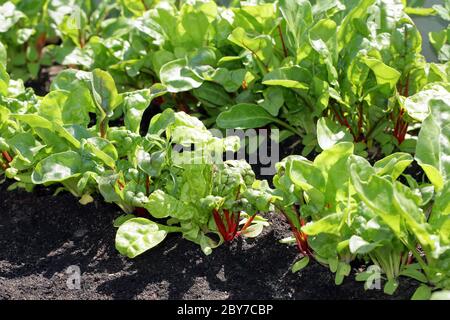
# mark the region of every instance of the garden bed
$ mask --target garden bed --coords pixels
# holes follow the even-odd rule
[[[354,280],[355,267],[341,286],[334,285],[334,275],[326,268],[314,263],[294,275],[289,269],[298,258],[297,249],[277,242],[290,234],[288,226],[279,215],[270,214],[269,219],[272,223],[261,236],[253,240],[238,238],[230,245],[222,246],[206,257],[196,244],[179,239],[175,234],[149,252],[131,260],[119,255],[114,246],[115,230],[112,226],[112,220],[120,214],[120,209],[96,199],[94,203],[83,206],[68,192],[53,196],[54,189],[37,188],[33,194],[22,191],[7,192],[8,183],[0,185],[0,211],[2,215],[0,226],[0,290],[0,299],[409,299],[417,286],[416,282],[406,278],[400,282],[400,287],[392,297],[379,290],[364,291],[363,284]],[[82,274],[81,290],[69,290],[66,283],[68,276],[65,271],[72,265],[80,266]]]

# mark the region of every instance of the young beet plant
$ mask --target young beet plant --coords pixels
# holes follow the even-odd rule
[[[356,259],[370,262],[379,268],[376,275],[372,267],[357,276],[357,280],[365,281],[365,289],[370,288],[373,276],[385,275],[387,280],[383,290],[390,295],[396,290],[400,276],[411,277],[423,283],[414,295],[414,299],[430,298],[434,289],[437,296],[449,289],[450,276],[445,264],[449,262],[450,247],[449,243],[450,235],[447,228],[449,210],[447,174],[434,158],[428,156],[432,149],[443,150],[439,157],[444,160],[449,151],[445,144],[446,129],[442,130],[442,120],[448,116],[449,108],[448,102],[438,99],[431,103],[434,107],[427,117],[419,137],[416,160],[424,169],[433,184],[419,184],[410,176],[402,173],[414,159],[407,153],[395,153],[378,161],[372,166],[364,158],[353,155],[353,145],[349,143],[339,143],[322,152],[313,163],[299,156],[290,156],[278,164],[278,172],[274,179],[278,200],[275,205],[287,218],[292,228],[298,248],[303,258],[292,267],[295,272],[306,266],[311,258],[329,267],[331,271],[336,273],[336,284],[340,284],[350,272],[350,262]],[[428,132],[442,132],[433,138],[427,136]],[[409,185],[397,181],[402,175]]]
[[[184,114],[167,110],[152,120],[149,131],[163,139],[164,150],[145,147],[137,152],[137,168],[150,177],[149,187],[141,185],[141,192],[137,192],[136,184],[132,187],[135,191],[127,191],[132,182],[123,182],[123,192],[130,197],[129,201],[133,207],[145,208],[148,218],[136,218],[132,215],[121,216],[115,225],[119,227],[116,239],[116,246],[120,252],[130,257],[134,257],[157,244],[140,241],[144,237],[163,240],[161,237],[153,237],[154,232],[161,235],[160,231],[164,232],[164,237],[171,232],[181,232],[183,237],[200,245],[205,254],[210,254],[212,250],[224,241],[229,242],[239,235],[250,237],[257,236],[268,223],[256,213],[271,211],[272,196],[266,182],[256,180],[250,166],[244,161],[233,160],[222,162],[221,157],[213,159],[212,154],[221,155],[226,150],[236,150],[238,141],[234,137],[223,140],[214,138],[199,121]],[[173,145],[183,145],[190,148],[194,145],[196,150],[174,151]],[[139,227],[140,223],[153,224],[154,228],[146,233]],[[165,220],[165,224],[152,222],[151,217]],[[215,240],[212,234],[218,235],[219,243]],[[164,133],[165,139],[160,135]]]

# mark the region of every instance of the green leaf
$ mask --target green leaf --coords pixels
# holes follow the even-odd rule
[[[37,134],[45,141],[50,135],[55,134],[68,142],[74,147],[78,149],[81,145],[79,141],[67,130],[59,124],[52,122],[36,114],[16,114],[12,116],[20,121],[24,122],[37,131]],[[53,144],[52,147],[58,147],[57,145]]]
[[[380,60],[373,58],[368,57],[364,57],[362,60],[374,73],[376,77],[378,85],[388,84],[391,89],[394,88],[399,79],[401,74],[396,70],[390,67],[385,64]]]
[[[426,285],[420,285],[416,290],[411,298],[411,300],[429,300],[431,297],[432,292],[430,287]]]
[[[291,270],[292,270],[292,273],[295,273],[305,268],[309,263],[309,258],[310,257],[306,256],[294,263]]]
[[[364,1],[359,1],[345,17],[341,23],[338,30],[338,38],[339,50],[341,50],[350,43],[352,38],[355,38],[355,33],[357,33],[357,27],[354,23],[357,19],[361,19],[368,14],[368,10],[375,2],[375,0],[362,0]]]
[[[450,106],[449,102],[441,99],[430,100],[430,105],[431,113],[424,121],[418,137],[415,159],[423,169],[435,187],[437,191],[442,189],[450,174]]]
[[[260,65],[263,73],[267,70],[267,66],[274,57],[273,52],[273,46],[271,42],[271,38],[266,35],[261,35],[251,38],[242,27],[238,27],[232,31],[228,38],[231,42],[252,53],[254,57]]]
[[[111,117],[115,108],[120,104],[121,100],[116,87],[114,80],[111,75],[107,72],[103,71],[99,69],[95,69],[92,73],[92,92],[94,100],[99,108],[109,117]]]
[[[311,2],[304,0],[281,0],[279,3],[279,9],[283,17],[286,24],[286,29],[288,34],[288,38],[289,46],[295,55],[297,48],[301,47],[302,36],[306,30],[306,29],[313,21]]]
[[[123,100],[122,107],[125,115],[124,120],[126,128],[132,132],[139,133],[140,129],[140,126],[144,112],[150,105],[151,101],[155,98],[164,95],[166,92],[166,87],[160,84],[155,84],[149,89],[142,90],[126,93],[123,96]]]
[[[390,175],[395,181],[403,172],[412,162],[414,158],[410,154],[398,152],[390,155],[376,162],[373,166],[377,174],[381,176],[386,175]]]
[[[439,99],[445,101],[450,101],[450,92],[445,89],[445,88],[438,84],[434,84],[429,88],[425,90],[422,90],[409,97],[407,97],[403,103],[403,105],[409,116],[421,122],[423,122],[430,113],[430,103],[432,100]]]
[[[118,230],[116,235],[115,244],[118,251],[122,254],[130,258],[134,258],[137,256],[154,247],[164,240],[167,234],[166,230],[161,230],[157,224],[147,219],[141,218],[134,218],[128,220],[121,225]]]
[[[270,86],[280,86],[288,88],[308,90],[309,87],[307,83],[310,82],[312,76],[308,70],[297,66],[287,67],[276,69],[271,72],[266,74],[263,79],[262,84]]]
[[[384,293],[390,295],[394,294],[394,293],[397,289],[399,285],[398,281],[397,281],[393,279],[389,279],[386,283],[384,287]]]
[[[358,193],[358,196],[373,210],[380,216],[383,220],[394,232],[400,239],[405,239],[405,233],[402,227],[402,219],[395,204],[394,195],[394,188],[391,182],[376,175],[369,174],[371,167],[369,163],[364,159],[360,157],[353,156],[350,165],[350,173],[352,183]]]
[[[284,102],[283,93],[282,88],[276,87],[269,87],[263,91],[264,100],[260,105],[273,116],[277,116],[281,107],[283,106]]]
[[[196,208],[189,204],[184,203],[176,198],[166,193],[161,190],[156,190],[149,196],[149,200],[145,207],[150,213],[150,214],[156,218],[162,218],[171,217],[183,220],[191,219],[196,213]]]
[[[200,87],[204,81],[197,74],[193,72],[191,68],[188,66],[188,62],[186,58],[181,59],[175,60],[167,63],[162,66],[160,72],[160,79],[162,84],[166,86],[168,91],[174,93],[192,90],[192,89]]]
[[[321,219],[314,222],[308,224],[301,228],[302,231],[311,236],[316,235],[322,233],[326,233],[340,236],[340,227],[343,216],[343,213],[333,213],[335,214],[330,214]]]
[[[353,138],[346,128],[336,123],[336,122],[329,118],[322,117],[318,120],[317,125],[317,137],[319,146],[324,150],[328,149],[340,142],[352,142]]]
[[[264,225],[259,223],[255,223],[245,229],[241,234],[245,237],[248,238],[255,238],[261,234],[264,228]]]
[[[352,235],[349,241],[349,248],[351,253],[354,254],[366,254],[373,250],[375,248],[379,246],[379,244],[375,243],[370,243],[365,240],[359,236],[355,235]]]
[[[146,152],[142,149],[138,149],[136,153],[136,160],[139,168],[146,173],[151,177],[155,177],[159,176],[164,165],[166,160],[166,151],[157,151],[150,154]]]
[[[64,152],[51,155],[38,163],[34,169],[31,177],[33,184],[41,184],[51,182],[60,182],[66,180],[70,178],[79,176],[82,172],[82,161],[81,156],[77,153],[73,151]]]
[[[216,122],[219,127],[224,129],[233,128],[249,129],[250,128],[259,128],[264,126],[274,121],[274,118],[266,111],[260,106],[255,104],[241,103],[243,104],[238,104],[232,107],[228,110],[221,113],[217,118]]]
[[[428,280],[425,274],[419,270],[412,268],[406,267],[405,269],[401,271],[399,275],[409,277],[416,280],[427,284]]]

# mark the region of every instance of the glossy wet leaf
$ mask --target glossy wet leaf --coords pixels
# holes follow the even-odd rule
[[[70,178],[79,176],[82,172],[82,161],[81,156],[77,153],[73,151],[69,151],[61,153],[54,154],[44,159],[37,164],[31,176],[33,183],[37,184],[41,184],[51,182],[60,182],[66,180]]]
[[[134,258],[157,245],[165,239],[167,232],[163,230],[159,229],[158,225],[150,220],[142,218],[133,218],[135,219],[130,219],[120,225],[116,235],[115,244],[118,251],[122,254],[130,258]]]

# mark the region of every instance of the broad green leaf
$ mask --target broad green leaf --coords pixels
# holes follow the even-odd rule
[[[176,198],[160,190],[157,190],[149,196],[149,200],[145,207],[150,213],[150,214],[156,218],[160,218],[171,217],[183,220],[191,219],[196,213],[196,208],[189,204],[184,203]]]
[[[65,91],[52,91],[44,97],[40,103],[38,111],[38,114],[52,122],[57,123],[61,125],[63,124],[62,119],[62,109],[67,99],[69,92]]]
[[[252,54],[257,61],[262,64],[262,73],[267,69],[267,66],[274,57],[273,52],[273,46],[270,37],[265,35],[260,35],[254,38],[250,37],[242,27],[238,27],[229,35],[228,40],[246,50],[252,53]]]
[[[115,168],[115,164],[118,158],[118,154],[116,149],[112,143],[108,140],[98,137],[91,137],[86,140],[84,144],[82,144],[82,148],[87,151],[93,155],[98,159],[99,159],[104,163],[111,168]]]
[[[368,57],[363,57],[363,61],[374,73],[376,77],[378,85],[388,84],[391,89],[394,88],[399,79],[401,74],[396,70],[388,66],[381,61],[377,59]]]
[[[395,203],[394,194],[394,188],[392,184],[389,180],[381,178],[375,175],[368,175],[367,172],[366,166],[371,167],[369,163],[363,165],[354,160],[350,161],[350,170],[351,180],[354,187],[362,201],[382,218],[385,223],[389,226],[400,239],[405,239],[406,235],[402,227],[402,217],[399,213]]]
[[[136,153],[136,160],[139,168],[146,173],[151,177],[155,177],[159,176],[164,165],[166,160],[166,151],[157,151],[150,154],[146,152],[142,149],[138,149]]]
[[[136,218],[132,219],[129,219],[120,226],[117,232],[115,243],[117,250],[122,254],[130,258],[134,258],[157,245],[165,239],[167,232],[160,229],[158,225],[150,220],[142,218]]]
[[[123,99],[122,107],[125,115],[124,119],[126,128],[132,132],[139,133],[140,129],[140,126],[144,112],[149,107],[152,100],[157,97],[164,95],[166,93],[164,85],[156,84],[149,89],[147,89],[126,93],[124,94]]]
[[[429,300],[431,296],[432,292],[431,288],[428,286],[423,284],[418,287],[411,298],[411,300]]]
[[[381,176],[386,175],[390,175],[395,181],[412,162],[414,158],[410,154],[398,152],[390,155],[378,161],[374,164],[374,168],[377,174]]]
[[[293,160],[286,166],[287,175],[295,185],[305,191],[309,195],[316,205],[321,206],[324,204],[324,194],[325,190],[326,182],[325,178],[319,168],[315,167],[313,164],[308,161],[304,160]]]
[[[340,236],[340,227],[343,216],[343,213],[335,213],[326,216],[323,218],[314,222],[308,224],[302,227],[302,231],[311,236],[320,234],[321,233],[326,233],[335,235]]]
[[[450,106],[449,102],[441,99],[430,100],[429,104],[431,110],[430,114],[424,121],[418,137],[415,159],[423,169],[432,183],[438,191],[442,189],[450,174]]]
[[[233,103],[232,99],[222,86],[209,82],[204,82],[200,87],[192,91],[195,97],[199,99],[199,100],[203,100],[218,106],[232,105]]]
[[[79,141],[70,134],[70,132],[60,125],[52,122],[36,114],[24,114],[20,115],[15,113],[14,117],[20,121],[24,122],[37,131],[38,135],[45,140],[48,136],[48,133],[55,134],[60,137],[64,139],[78,149],[81,146]],[[45,131],[39,131],[39,129],[43,129]]]
[[[151,119],[149,128],[148,133],[150,134],[154,134],[159,135],[162,133],[170,126],[175,122],[175,112],[171,109],[167,109],[162,112],[163,113],[158,114]]]
[[[301,89],[307,90],[309,87],[307,83],[310,82],[312,76],[307,69],[296,66],[292,67],[286,67],[277,69],[265,75],[262,82],[264,85],[273,86],[280,86],[288,88]]]
[[[274,118],[265,110],[260,106],[255,104],[241,103],[243,104],[238,104],[232,107],[228,110],[221,113],[217,118],[216,122],[219,127],[224,129],[233,128],[239,128],[243,129],[254,128],[259,128],[264,126],[274,121]]]
[[[19,133],[15,134],[12,138],[7,140],[7,142],[14,151],[17,157],[19,157],[24,161],[30,164],[33,162],[35,157],[39,151],[45,147],[45,145],[43,145],[38,141],[35,138],[31,133],[27,132],[23,133]]]
[[[260,105],[273,116],[277,116],[279,113],[280,108],[282,107],[284,103],[283,92],[282,88],[274,87],[269,87],[263,91],[264,100]]]
[[[281,0],[279,3],[279,9],[283,17],[286,24],[286,28],[288,36],[288,42],[291,49],[295,55],[297,48],[300,48],[302,37],[307,28],[313,21],[311,2],[304,0]]]
[[[107,72],[103,71],[99,69],[95,69],[92,73],[92,92],[94,100],[99,108],[109,117],[111,117],[115,108],[120,104],[121,100],[116,87],[114,80],[111,75]]]
[[[160,70],[160,79],[162,84],[166,86],[168,91],[175,93],[179,92],[188,91],[192,89],[200,87],[204,81],[189,67],[186,57],[181,59],[175,60],[167,63],[162,66]]]
[[[37,184],[41,184],[51,182],[60,182],[66,180],[70,178],[79,176],[82,172],[82,161],[81,156],[77,153],[73,151],[69,151],[61,153],[53,154],[39,162],[34,169],[31,178],[33,183]]]
[[[261,234],[264,228],[264,226],[263,224],[255,223],[250,226],[242,232],[241,231],[242,236],[246,237],[247,238],[255,238]]]
[[[336,123],[336,122],[329,118],[322,117],[318,120],[317,125],[317,138],[319,146],[324,150],[328,149],[340,142],[349,141],[347,142],[352,142],[353,138],[346,128]]]
[[[409,116],[421,122],[423,122],[430,113],[430,103],[432,100],[439,99],[445,101],[450,101],[450,92],[440,85],[439,84],[435,84],[428,89],[420,91],[404,100],[403,105]]]
[[[351,237],[349,241],[349,248],[351,253],[354,254],[366,254],[368,253],[380,245],[376,243],[370,243],[365,240],[359,236],[355,235],[351,236]]]
[[[338,29],[338,38],[339,50],[341,50],[350,43],[351,39],[355,37],[355,33],[357,33],[356,23],[354,25],[354,20],[361,19],[368,14],[368,10],[375,2],[375,0],[362,0],[357,3],[355,7],[353,7],[351,11],[346,15],[344,19],[341,23]]]
[[[186,31],[183,36],[183,41],[186,46],[194,48],[202,47],[206,42],[207,34],[209,26],[208,16],[203,12],[195,10],[192,10],[190,6],[183,6],[181,14],[181,23]]]

